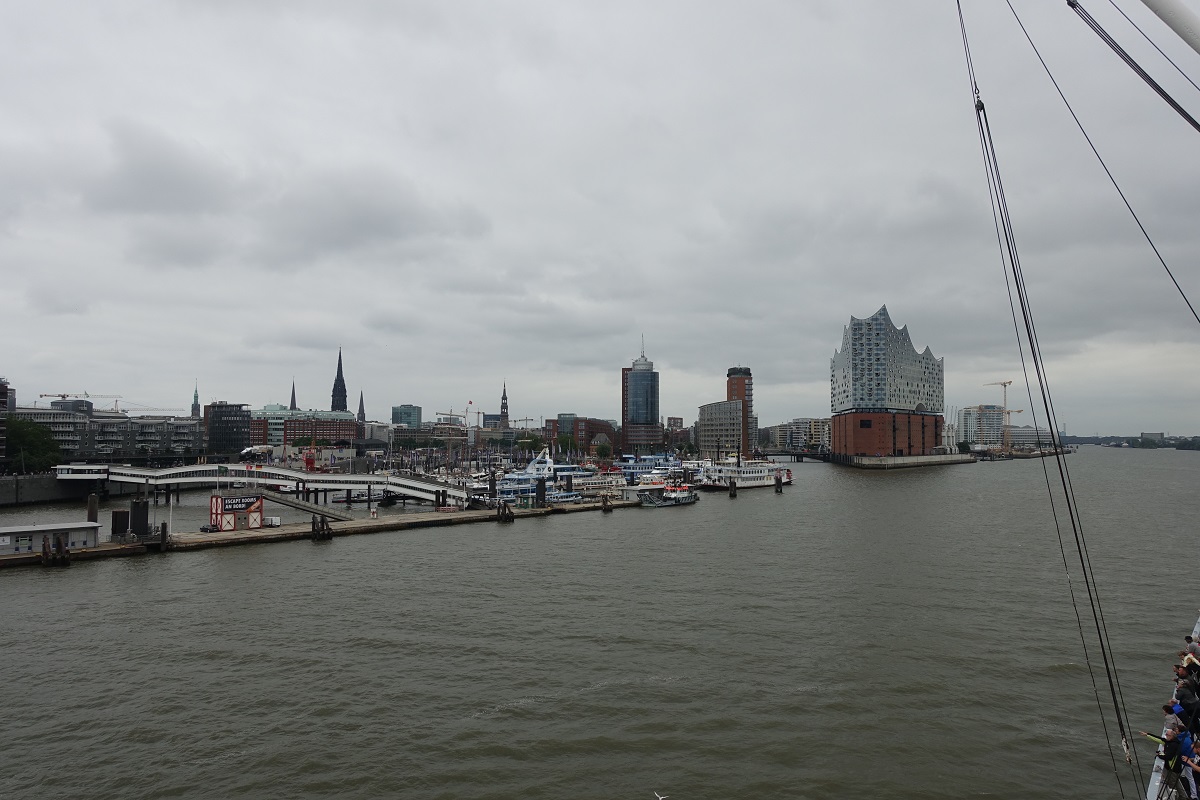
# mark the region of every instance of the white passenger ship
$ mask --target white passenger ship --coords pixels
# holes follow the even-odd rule
[[[733,457],[719,462],[703,466],[696,474],[695,483],[700,489],[711,491],[728,489],[731,479],[735,480],[737,489],[775,486],[777,474],[783,485],[790,485],[793,481],[792,471],[772,461],[760,459],[740,459]]]

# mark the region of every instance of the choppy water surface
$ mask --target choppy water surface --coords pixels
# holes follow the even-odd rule
[[[1047,505],[1040,461],[870,473],[816,464],[793,465],[797,483],[779,497],[768,489],[705,497],[692,507],[565,515],[546,519],[224,549],[0,573],[6,682],[0,796],[7,798],[327,798],[641,798],[874,797],[909,798],[1118,796]],[[1195,620],[1195,603],[1180,587],[1179,563],[1192,563],[1200,453],[1085,448],[1069,461],[1135,728],[1159,725],[1173,653]],[[28,510],[0,515],[0,525],[28,517]]]

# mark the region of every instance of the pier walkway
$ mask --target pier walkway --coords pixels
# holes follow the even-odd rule
[[[303,511],[307,511],[318,516],[323,516],[336,520],[349,521],[355,518],[353,514],[335,509],[327,505],[308,502],[286,494],[264,489],[257,490],[268,500]]]
[[[278,527],[206,533],[202,532],[176,532],[169,535],[165,548],[159,546],[156,540],[130,544],[102,543],[98,547],[72,550],[71,561],[142,555],[149,553],[197,550],[218,547],[260,544],[312,538],[311,523],[295,523]],[[389,516],[376,519],[360,519],[332,522],[330,528],[334,537],[380,533],[420,528],[496,522],[496,510],[477,510],[449,512],[420,512]],[[558,514],[603,510],[604,504],[597,500],[534,509],[513,509],[515,520]],[[0,568],[42,564],[40,552],[0,555]],[[641,508],[640,501],[609,501],[609,508]]]
[[[334,537],[362,534],[370,534],[419,528],[495,522],[496,510],[469,510],[452,512],[422,512],[390,516],[377,519],[362,519],[335,522],[330,525]],[[170,551],[199,549],[311,538],[311,527],[309,523],[297,523],[279,527],[207,533],[199,532],[174,533],[170,536],[166,549]],[[602,510],[601,502],[583,502],[536,509],[514,509],[513,513],[517,522],[524,518],[548,516],[546,515]],[[610,501],[611,508],[640,508],[640,501]]]
[[[301,497],[309,492],[365,490],[382,497],[385,492],[428,501],[440,505],[449,504],[450,500],[469,501],[470,493],[463,487],[421,476],[389,474],[384,472],[361,474],[346,474],[309,472],[270,465],[237,463],[233,464],[200,464],[188,466],[157,469],[115,465],[79,464],[58,465],[55,469],[58,480],[108,481],[139,485],[149,488],[208,485],[225,486],[238,482],[259,487],[271,487],[282,493],[293,493]]]

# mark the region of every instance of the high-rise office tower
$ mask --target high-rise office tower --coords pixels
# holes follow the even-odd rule
[[[654,369],[654,364],[645,357],[644,346],[641,354],[630,367],[622,369],[622,398],[621,441],[623,453],[652,453],[661,449],[663,442],[663,431],[659,410],[659,375]]]

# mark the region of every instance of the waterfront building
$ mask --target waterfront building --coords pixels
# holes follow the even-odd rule
[[[664,439],[659,409],[659,375],[654,369],[653,363],[646,358],[643,347],[640,357],[632,362],[631,367],[622,368],[622,392],[621,449],[626,454],[645,454],[657,452],[661,449]]]
[[[495,430],[500,430],[503,422],[501,414],[488,414],[486,413],[482,415],[482,426],[484,429]]]
[[[391,407],[391,422],[394,424],[402,424],[411,429],[420,429],[422,426],[422,407],[408,404]]]
[[[778,447],[796,450],[813,450],[828,449],[830,441],[830,418],[795,418],[789,422],[776,426],[772,435],[773,443]]]
[[[203,449],[203,430],[200,419],[195,417],[129,416],[119,411],[95,410],[91,401],[78,399],[52,401],[50,408],[18,408],[13,415],[49,428],[65,459],[83,460],[102,458],[173,454],[178,455],[200,453]]]
[[[199,453],[203,447],[203,430],[200,417],[135,416],[129,418],[137,453],[149,455],[170,453],[181,455]]]
[[[347,411],[293,410],[278,404],[268,404],[261,409],[251,410],[251,445],[288,446],[296,439],[309,437],[315,440],[352,440],[361,438],[361,426],[355,419],[354,415]]]
[[[897,456],[932,455],[942,439],[944,396],[944,359],[935,358],[929,347],[919,353],[913,345],[907,327],[896,328],[884,305],[871,317],[860,319],[853,317],[844,330],[841,350],[836,350],[831,360],[831,449],[835,456]]]
[[[551,441],[555,441],[562,435],[570,436],[574,440],[576,448],[581,452],[594,456],[599,445],[604,444],[611,446],[617,439],[616,431],[611,421],[579,416],[574,414],[560,414],[554,419],[546,420],[546,436]]]
[[[555,432],[550,439],[556,443],[559,436],[564,435],[569,436],[579,444],[579,440],[574,438],[575,426],[575,422],[578,418],[578,415],[571,413],[559,413],[554,421],[555,425]],[[552,423],[548,419],[547,423],[548,427]]]
[[[748,455],[740,450],[744,432],[745,401],[738,399],[710,403],[699,407],[696,428],[696,442],[701,458],[720,459],[740,453]]]
[[[251,413],[246,404],[215,401],[203,407],[206,452],[217,454],[237,454],[251,445]]]
[[[1056,443],[1056,438],[1049,429],[1038,426],[1026,425],[1022,426],[1010,426],[1009,432],[1012,448],[1032,450],[1051,447]],[[1159,438],[1162,439],[1162,434],[1158,434]],[[1143,437],[1148,435],[1143,433]]]
[[[1002,447],[1005,422],[1004,406],[999,405],[983,404],[964,408],[959,411],[957,424],[960,440],[971,444],[978,449],[993,449]]]
[[[9,386],[6,378],[0,376],[0,411],[5,412],[0,414],[0,470],[2,470],[4,463],[7,459],[7,439],[6,435],[8,406],[7,401]]]
[[[758,442],[758,420],[753,411],[753,380],[750,368],[739,366],[727,370],[726,400],[701,406],[698,414],[696,442],[702,457],[719,458],[731,454],[751,455]]]
[[[339,348],[337,371],[333,385],[332,394],[331,411],[348,411],[347,398],[347,391],[343,373],[342,357],[341,348]]]
[[[677,431],[684,428],[684,422],[682,417],[668,416],[666,424],[667,429],[673,431]]]
[[[760,440],[772,449],[784,449],[789,447],[791,431],[791,427],[789,423],[782,423],[777,425],[762,427],[759,428]]]
[[[753,447],[757,442],[757,418],[753,410],[753,381],[751,372],[749,368],[739,366],[730,368],[727,372],[727,401],[742,400],[742,416],[740,428],[740,452],[747,454],[751,453]]]

